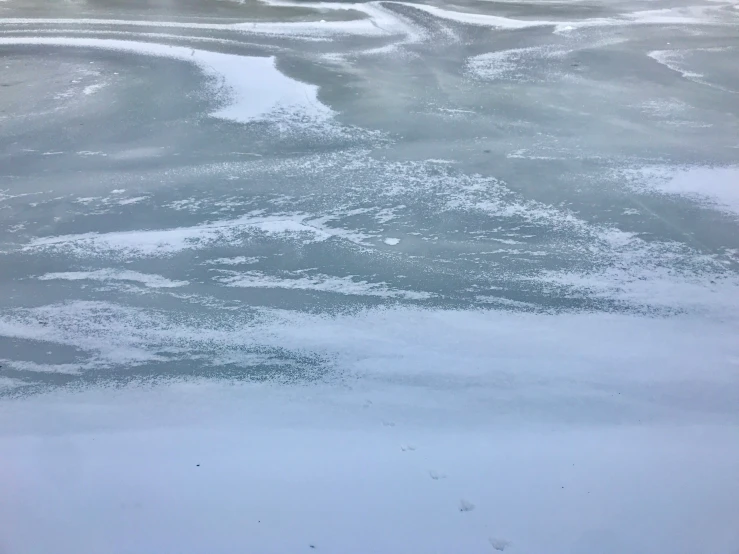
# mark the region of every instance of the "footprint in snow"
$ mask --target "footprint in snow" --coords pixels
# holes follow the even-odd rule
[[[504,551],[508,547],[510,543],[504,539],[494,538],[489,538],[488,540],[493,548],[498,551]]]
[[[462,512],[469,512],[475,509],[475,505],[469,502],[464,499],[461,499],[459,505],[459,511]]]
[[[430,470],[429,473],[430,478],[434,480],[439,480],[444,479],[448,476],[445,474],[434,470]]]

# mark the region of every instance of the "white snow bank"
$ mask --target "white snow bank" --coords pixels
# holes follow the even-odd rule
[[[227,104],[210,114],[215,117],[242,123],[293,115],[305,117],[314,122],[328,119],[333,112],[317,100],[317,87],[296,81],[285,76],[276,69],[274,58],[249,57],[146,42],[84,38],[0,37],[0,45],[38,45],[86,48],[101,48],[143,55],[171,58],[195,64],[209,79],[208,85],[212,93]],[[221,88],[227,90],[227,98],[222,98]]]
[[[739,482],[735,477],[739,454],[735,425],[680,426],[665,424],[563,426],[558,424],[526,425],[498,421],[469,393],[425,396],[404,388],[347,390],[329,387],[270,388],[265,386],[219,385],[192,382],[163,387],[56,392],[37,397],[0,402],[0,539],[4,552],[154,553],[321,552],[332,554],[405,554],[424,551],[445,554],[537,553],[560,554],[648,554],[670,552],[733,552],[738,542]]]

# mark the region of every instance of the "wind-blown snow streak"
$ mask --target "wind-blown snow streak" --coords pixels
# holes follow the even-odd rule
[[[437,18],[473,25],[505,29],[519,29],[542,26],[554,25],[556,23],[549,21],[523,20],[485,14],[454,11],[440,8],[423,4],[404,2],[387,2],[390,3],[410,7],[430,14]]]
[[[117,258],[128,258],[162,256],[169,256],[185,250],[206,248],[215,245],[235,245],[245,243],[251,238],[270,236],[288,240],[295,240],[305,243],[324,241],[335,237],[359,243],[367,236],[330,227],[325,224],[329,218],[311,219],[307,215],[299,214],[274,215],[261,217],[255,213],[237,219],[220,221],[189,227],[158,230],[144,230],[57,236],[35,239],[23,249],[27,251],[43,250],[82,257],[105,255]]]
[[[406,2],[387,2],[414,8],[439,18],[464,24],[502,29],[521,29],[533,27],[552,26],[555,33],[565,33],[583,28],[634,25],[707,25],[730,26],[739,22],[739,18],[727,17],[721,6],[690,6],[672,9],[649,10],[633,12],[610,18],[594,18],[571,21],[557,20],[534,20],[516,19],[487,14],[455,11],[422,4]]]
[[[295,114],[313,121],[322,121],[332,116],[332,111],[317,100],[317,87],[299,82],[286,77],[276,69],[274,58],[262,58],[233,55],[176,46],[170,46],[144,42],[86,38],[58,38],[14,37],[0,39],[0,45],[39,45],[84,48],[101,48],[137,54],[177,59],[195,64],[209,79],[208,84],[211,91],[224,106],[213,112],[211,116],[243,123]],[[225,98],[221,91],[224,86],[226,91]]]
[[[699,73],[693,72],[680,68],[677,62],[683,58],[683,52],[676,50],[656,50],[648,53],[648,56],[668,68],[679,73],[684,77],[693,80],[699,79],[704,76]]]
[[[385,283],[374,283],[351,277],[353,276],[339,277],[321,274],[316,274],[308,276],[291,275],[284,278],[268,275],[262,272],[254,271],[247,272],[229,272],[228,276],[217,278],[223,283],[233,287],[254,288],[268,288],[338,293],[343,295],[366,296],[374,296],[386,298],[400,298],[410,300],[422,300],[432,298],[433,294],[427,292],[398,290],[390,287]]]
[[[129,270],[101,269],[102,270],[88,271],[62,272],[48,273],[37,278],[44,281],[59,280],[77,281],[82,280],[107,281],[117,281],[134,282],[139,283],[149,288],[174,288],[188,285],[187,281],[170,280],[159,275],[147,274]]]
[[[277,36],[288,38],[327,40],[337,35],[384,36],[388,33],[368,19],[341,21],[272,22],[249,22],[224,24],[210,23],[199,23],[179,21],[161,21],[85,18],[76,19],[68,18],[53,19],[49,18],[0,18],[0,26],[62,25],[71,26],[88,26],[111,27],[119,26],[132,27],[145,27],[175,29],[187,29],[197,31],[210,31],[233,32],[256,35]]]

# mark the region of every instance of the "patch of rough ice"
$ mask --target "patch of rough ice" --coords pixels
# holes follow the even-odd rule
[[[639,105],[640,109],[645,113],[654,117],[671,119],[673,122],[675,117],[684,113],[689,107],[689,105],[676,99],[656,99],[654,100],[646,101]]]
[[[364,280],[356,279],[352,276],[340,277],[321,274],[317,274],[310,276],[291,276],[283,278],[270,275],[255,271],[241,273],[233,272],[230,276],[218,278],[220,282],[234,287],[255,288],[269,288],[326,292],[348,295],[361,296],[374,296],[388,298],[400,298],[410,300],[424,300],[436,296],[428,292],[399,290],[390,287],[385,283],[372,283]]]
[[[46,281],[53,280],[67,280],[71,281],[84,280],[107,281],[123,281],[140,283],[149,288],[174,288],[189,285],[188,281],[183,281],[171,280],[156,274],[147,274],[129,270],[103,269],[92,271],[63,272],[47,273],[37,278],[40,280]]]
[[[733,317],[739,312],[739,279],[734,276],[723,276],[712,273],[701,274],[688,270],[681,270],[662,263],[653,267],[638,265],[631,267],[612,267],[580,272],[566,271],[562,272],[546,271],[539,276],[539,282],[545,287],[553,288],[560,287],[565,291],[591,298],[598,298],[613,302],[642,307],[660,313],[676,313],[685,312],[711,314]]]
[[[524,81],[531,78],[526,74],[534,68],[537,60],[555,59],[564,57],[568,52],[564,50],[556,50],[549,47],[526,47],[487,53],[472,57],[467,62],[467,72],[475,78],[486,81],[503,80]]]
[[[383,242],[388,245],[394,246],[400,243],[400,239],[388,237],[389,238],[385,238]]]
[[[107,49],[143,55],[171,58],[194,64],[208,77],[208,86],[212,94],[225,104],[210,115],[241,123],[299,115],[314,121],[324,121],[334,113],[317,99],[317,87],[296,81],[285,76],[276,69],[274,57],[265,58],[242,56],[153,43],[103,39],[82,38],[1,37],[0,44],[17,45],[40,45]]]

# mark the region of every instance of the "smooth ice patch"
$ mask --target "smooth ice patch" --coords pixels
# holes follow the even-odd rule
[[[144,55],[171,58],[194,64],[208,77],[207,85],[212,94],[226,104],[210,114],[214,117],[245,123],[296,115],[317,122],[330,118],[334,112],[317,100],[317,87],[290,79],[276,69],[274,57],[262,58],[219,53],[178,46],[162,45],[153,43],[103,39],[76,38],[1,37],[0,45],[38,45],[85,48],[100,48]],[[221,93],[222,88],[226,90],[226,97]]]

